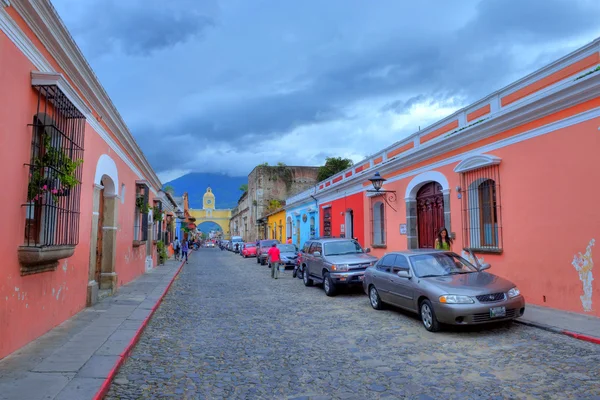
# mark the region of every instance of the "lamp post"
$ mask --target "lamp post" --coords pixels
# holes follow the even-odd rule
[[[383,185],[386,179],[381,176],[379,172],[375,172],[372,178],[368,179],[371,181],[374,190],[367,190],[367,192],[373,193],[377,196],[379,195],[383,197],[387,205],[395,211],[397,211],[388,201],[388,193],[389,195],[389,201],[394,202],[396,201],[396,191],[382,190]]]

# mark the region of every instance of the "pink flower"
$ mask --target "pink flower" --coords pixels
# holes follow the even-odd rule
[[[52,192],[52,194],[57,194],[58,192],[58,190],[57,189],[53,189]]]
[[[47,190],[47,185],[45,185],[41,188],[44,190]]]

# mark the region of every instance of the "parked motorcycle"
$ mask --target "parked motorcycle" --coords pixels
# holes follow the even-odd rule
[[[294,278],[297,277],[300,279],[303,279],[303,275],[304,273],[302,265],[301,253],[299,251],[298,256],[292,275]]]

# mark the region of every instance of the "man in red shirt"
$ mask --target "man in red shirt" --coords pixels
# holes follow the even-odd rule
[[[279,272],[280,254],[280,250],[278,249],[276,244],[274,243],[270,249],[268,251],[268,257],[270,265],[271,271],[271,278],[278,279]]]

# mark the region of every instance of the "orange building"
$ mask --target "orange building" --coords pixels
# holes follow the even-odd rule
[[[600,150],[600,38],[588,45],[375,154],[292,199],[289,204],[311,197],[319,201],[321,225],[332,224],[331,233],[344,232],[340,225],[349,225],[343,214],[354,213],[354,226],[362,222],[364,229],[355,229],[363,246],[372,248],[375,255],[380,256],[390,251],[433,247],[436,233],[444,226],[455,237],[453,251],[467,255],[465,248],[472,249],[476,256],[493,265],[492,271],[515,282],[529,303],[565,310],[600,316],[600,269],[594,268],[593,255],[595,240],[600,237],[600,209],[598,205],[600,174],[598,166]],[[369,179],[377,172],[386,179],[383,188],[388,193],[376,194]],[[353,198],[358,194],[364,197],[363,210],[351,209],[361,205]],[[323,208],[331,205],[333,209],[328,215]],[[361,222],[356,219],[357,215],[365,215]]]
[[[0,231],[0,339],[0,358],[4,357],[97,301],[99,296],[108,295],[156,265],[156,251],[153,243],[166,228],[153,223],[153,215],[161,214],[162,204],[168,197],[158,195],[161,184],[109,98],[48,0],[34,1],[0,1],[0,137],[2,141],[0,152],[3,222]],[[159,212],[154,214],[149,207],[156,207]]]

